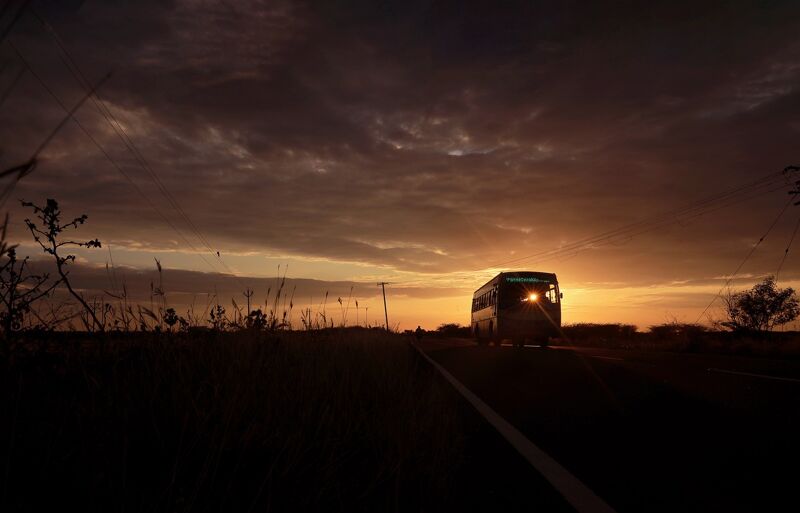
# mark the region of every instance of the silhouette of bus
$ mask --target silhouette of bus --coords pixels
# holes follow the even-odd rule
[[[549,338],[559,335],[561,323],[561,300],[564,296],[560,292],[556,275],[551,273],[525,271],[523,272],[502,272],[474,292],[471,313],[471,333],[480,345],[491,341],[499,346],[503,340],[510,339],[515,346],[522,346],[528,340],[541,345],[547,345]]]

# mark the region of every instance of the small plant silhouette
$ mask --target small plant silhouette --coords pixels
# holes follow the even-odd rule
[[[256,331],[261,331],[267,328],[269,323],[268,316],[263,313],[261,309],[257,309],[250,312],[246,320],[246,328]]]
[[[174,326],[178,323],[180,319],[176,312],[174,308],[168,308],[164,311],[163,318],[163,322],[167,325],[170,332],[173,331]]]
[[[59,279],[48,284],[49,274],[32,274],[28,272],[28,257],[18,260],[15,247],[6,252],[6,258],[0,266],[0,301],[5,310],[0,313],[0,324],[6,337],[10,337],[12,333],[21,330],[25,316],[31,312],[31,307],[33,303],[49,294],[59,283]]]
[[[226,312],[225,308],[221,305],[218,304],[210,310],[209,324],[214,331],[224,330],[227,324]]]
[[[61,252],[64,248],[73,247],[100,248],[102,243],[97,239],[84,242],[69,240],[61,240],[62,234],[69,230],[75,230],[86,222],[88,216],[84,214],[68,222],[61,222],[62,213],[56,199],[47,199],[45,207],[39,206],[31,202],[21,201],[22,206],[31,208],[36,217],[36,221],[26,218],[25,223],[35,240],[45,252],[54,258],[60,282],[64,284],[71,295],[78,301],[92,321],[91,326],[87,321],[86,326],[88,330],[103,331],[103,325],[96,315],[95,311],[78,292],[74,290],[69,280],[69,264],[75,261],[75,255],[69,255],[63,256]]]
[[[9,246],[6,242],[8,216],[7,214],[0,230],[0,305],[3,309],[0,313],[0,327],[2,327],[4,342],[9,341],[15,332],[21,329],[27,315],[32,312],[32,304],[38,300],[48,295],[59,284],[58,280],[53,281],[48,286],[49,274],[35,274],[28,272],[28,257],[18,260],[16,252],[16,245]]]

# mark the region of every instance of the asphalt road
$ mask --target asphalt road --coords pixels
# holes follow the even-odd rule
[[[497,412],[619,512],[658,511],[800,511],[800,362],[727,356],[642,352],[582,348],[478,347],[467,342],[453,343],[424,342],[425,351]]]

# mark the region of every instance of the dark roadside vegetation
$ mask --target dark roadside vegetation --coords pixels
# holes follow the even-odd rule
[[[460,398],[410,346],[404,337],[376,330],[351,328],[279,333],[199,331],[185,334],[171,333],[27,333],[18,339],[0,368],[0,441],[0,461],[3,465],[2,511],[235,511],[391,511],[494,510],[564,509],[563,503],[542,479]]]
[[[27,203],[35,217],[25,221],[34,239],[54,262],[54,273],[38,275],[5,239],[5,224],[0,235],[0,322],[0,464],[1,479],[0,511],[326,511],[549,510],[564,510],[564,503],[529,465],[420,357],[407,338],[380,328],[335,326],[324,308],[301,311],[299,326],[292,326],[293,301],[280,280],[259,308],[243,310],[234,300],[228,312],[214,297],[204,308],[178,313],[170,304],[161,279],[153,285],[149,306],[129,302],[125,288],[96,298],[85,297],[69,281],[70,247],[102,247],[97,239],[85,242],[61,236],[85,224],[86,215],[64,222],[58,203],[50,199],[43,207]]]
[[[616,323],[581,323],[567,324],[560,327],[560,338],[550,341],[554,344],[617,349],[677,352],[712,353],[778,357],[800,357],[800,333],[793,331],[777,331],[800,317],[800,301],[792,287],[780,288],[774,276],[767,276],[749,289],[736,292],[730,291],[720,298],[723,308],[723,317],[718,319],[709,318],[709,325],[673,321],[651,326],[642,333],[636,325]],[[442,325],[426,335],[441,338],[471,338],[470,328],[451,323]]]
[[[124,288],[105,297],[87,298],[69,282],[70,247],[100,248],[100,241],[61,237],[85,224],[86,215],[64,222],[57,202],[50,200],[43,206],[26,203],[35,216],[25,222],[35,240],[55,265],[53,274],[34,274],[12,246],[2,243],[0,269],[2,338],[0,342],[0,461],[3,473],[1,511],[46,511],[78,508],[83,511],[299,511],[564,510],[566,504],[420,357],[405,337],[374,328],[335,326],[324,308],[301,312],[299,326],[292,326],[293,300],[280,279],[259,308],[243,310],[234,302],[228,312],[214,298],[202,309],[178,312],[171,306],[159,272],[148,306],[130,302]],[[702,328],[642,333],[623,325],[566,325],[563,343],[671,350],[710,349],[701,343],[752,336],[784,348],[790,347],[768,334],[776,320],[761,326],[750,327],[730,318],[730,335]],[[469,329],[446,324],[430,336],[464,337]],[[795,318],[798,310],[793,290],[788,305]],[[350,299],[338,298],[343,311]]]
[[[562,329],[567,338],[552,342],[558,344],[602,348],[653,351],[722,354],[784,358],[800,358],[800,332],[792,331],[755,332],[714,330],[698,324],[669,323],[650,327],[647,331],[640,331],[633,325],[613,323],[603,324],[579,323],[564,326]]]
[[[731,354],[745,356],[757,356],[781,358],[800,358],[800,331],[779,331],[761,332],[741,330],[737,331],[714,329],[698,324],[676,323],[666,323],[648,327],[646,331],[642,331],[635,325],[616,323],[575,323],[562,326],[563,337],[550,340],[551,345],[563,345],[644,351],[654,351],[719,354]],[[471,337],[469,327],[452,323],[442,325],[435,330],[427,331],[424,336],[438,339]]]
[[[273,335],[257,333],[117,334],[98,337],[75,333],[31,334],[15,344],[10,360],[3,362],[2,428],[4,474],[3,511],[40,511],[72,505],[87,511],[241,511],[331,509],[385,510],[428,509],[446,504],[453,485],[451,468],[460,465],[464,439],[456,399],[397,337],[366,330],[333,331]]]

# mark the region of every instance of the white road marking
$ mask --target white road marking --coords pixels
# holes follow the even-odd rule
[[[545,347],[541,345],[529,344],[525,344],[524,347],[531,348],[540,348]],[[501,343],[501,347],[515,347],[513,344],[509,343]]]
[[[708,372],[714,372],[723,373],[746,376],[779,381],[792,382],[796,382],[800,383],[800,379],[776,376],[767,375],[745,372],[714,368],[707,368]]]
[[[594,355],[589,355],[593,358],[604,359],[609,360],[620,361],[624,361],[624,359],[623,358],[613,357],[604,356]]]
[[[591,490],[555,460],[534,444],[518,430],[461,383],[457,379],[412,342],[411,345],[449,381],[459,393],[517,450],[567,501],[578,513],[616,513],[613,509]]]

